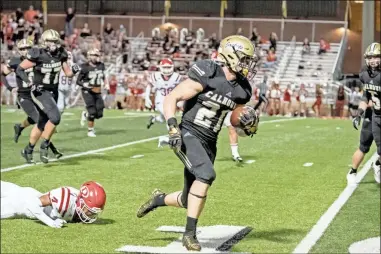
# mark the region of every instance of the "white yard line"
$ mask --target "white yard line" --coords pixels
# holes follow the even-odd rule
[[[334,219],[338,213],[352,195],[358,186],[358,184],[354,185],[348,185],[343,191],[340,195],[328,209],[320,218],[316,224],[314,225],[310,231],[294,250],[293,253],[308,253],[317,242],[323,235],[326,230]],[[369,171],[371,168],[372,164],[378,157],[377,153],[374,153],[370,159],[366,163],[363,167],[361,171],[357,175],[357,183],[360,183],[361,181]]]
[[[55,159],[48,160],[51,162],[58,161],[59,161],[72,158],[79,157],[86,155],[100,153],[106,151],[113,150],[115,149],[133,145],[147,142],[155,140],[159,138],[159,136],[155,137],[154,137],[126,143],[112,146],[84,152],[69,155],[61,157],[59,160]],[[39,162],[35,164],[25,164],[7,168],[1,169],[1,173],[16,170],[43,164],[43,163]],[[269,123],[281,122],[288,121],[301,120],[304,118],[289,118],[285,119],[281,119],[266,121],[260,122],[260,124]]]

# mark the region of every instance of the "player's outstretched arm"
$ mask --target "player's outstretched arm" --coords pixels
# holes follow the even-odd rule
[[[64,72],[67,77],[71,78],[77,73],[80,71],[80,67],[76,64],[72,64],[74,65],[70,68],[69,63],[68,65],[67,61],[64,61],[62,64],[62,68]]]
[[[33,198],[29,199],[26,203],[26,206],[29,212],[31,213],[39,220],[50,227],[57,228],[61,228],[66,222],[62,220],[59,219],[55,220],[52,219],[44,213],[43,208],[45,206],[50,205],[46,202],[50,202],[51,201],[46,201],[44,197],[48,195],[43,195],[42,197],[38,198]]]
[[[6,87],[9,91],[11,91],[16,88],[14,88],[10,86],[8,81],[6,77],[8,75],[14,71],[8,67],[4,65],[2,65],[1,68],[1,81]]]
[[[175,88],[172,92],[165,97],[164,102],[164,113],[166,120],[167,120],[174,117],[176,112],[177,102],[181,101],[185,101],[192,98],[203,90],[203,86],[198,82],[195,81],[191,79],[186,79],[186,80],[182,82],[177,86]]]
[[[35,63],[27,59],[24,59],[17,68],[16,70],[16,74],[27,84],[30,84],[30,81],[28,76],[25,71],[27,69],[34,67]]]

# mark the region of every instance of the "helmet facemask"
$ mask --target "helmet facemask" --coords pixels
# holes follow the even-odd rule
[[[21,40],[17,43],[17,49],[20,55],[21,56],[25,58],[28,52],[32,47],[33,46],[33,42],[25,39]]]
[[[380,61],[380,55],[366,55],[365,58],[366,65],[373,71],[381,69],[380,68],[381,59]]]
[[[49,52],[53,53],[57,51],[56,50],[60,47],[60,45],[59,41],[55,40],[47,40],[44,42],[45,48],[49,50]]]
[[[28,46],[26,47],[18,48],[18,51],[21,56],[25,58],[28,52],[28,51],[32,48]]]
[[[229,54],[226,56],[222,53],[220,53],[224,59],[226,61],[224,61],[231,70],[242,77],[247,78],[249,81],[253,79],[257,72],[256,68],[258,61],[259,58],[255,55],[254,56],[250,56],[241,51],[237,50],[232,45],[234,57]]]
[[[163,74],[161,75],[168,76],[169,76],[173,74],[174,70],[174,66],[172,65],[162,65],[164,66],[159,66],[160,72]]]
[[[79,219],[84,223],[85,223],[89,224],[95,222],[100,214],[101,214],[103,210],[100,208],[91,208],[87,205],[82,197],[78,197],[77,203],[76,206],[76,212],[78,216]]]

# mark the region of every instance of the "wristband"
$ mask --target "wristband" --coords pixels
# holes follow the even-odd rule
[[[174,117],[172,117],[167,120],[167,124],[168,126],[172,126],[177,127],[178,126],[177,119]]]

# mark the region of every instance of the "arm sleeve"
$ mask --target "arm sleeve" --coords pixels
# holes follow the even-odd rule
[[[19,65],[16,70],[16,75],[18,75],[25,83],[29,84],[30,82],[29,78],[25,71],[25,69],[24,69]]]
[[[198,61],[194,64],[193,64],[188,73],[188,77],[194,81],[198,82],[202,85],[204,89],[208,86],[209,80],[209,78],[213,76],[215,69],[214,63],[210,60],[200,60],[202,61]]]
[[[31,212],[36,218],[45,224],[51,227],[53,227],[54,223],[54,220],[52,219],[43,212],[43,210],[41,202],[36,196],[35,198],[28,200],[27,205],[26,203],[27,210]]]
[[[78,75],[76,84],[79,86],[83,87],[84,81],[83,81],[86,75],[86,69],[84,65],[83,66],[82,64],[81,69]]]

